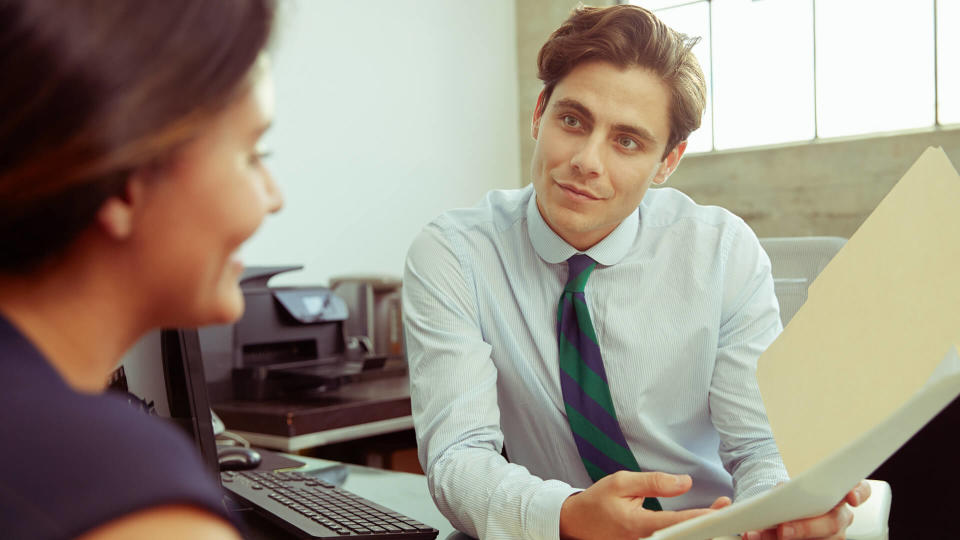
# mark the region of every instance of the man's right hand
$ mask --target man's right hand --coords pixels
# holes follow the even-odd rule
[[[638,472],[620,471],[603,478],[584,491],[570,496],[563,503],[560,515],[560,538],[564,540],[618,539],[631,540],[649,536],[658,530],[727,506],[732,503],[728,497],[720,497],[708,509],[694,509],[679,511],[651,511],[642,507],[644,497],[674,497],[686,492],[693,486],[690,475],[674,475],[656,472]]]

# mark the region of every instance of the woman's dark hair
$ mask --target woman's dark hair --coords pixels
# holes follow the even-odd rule
[[[274,0],[0,0],[0,169],[0,273],[25,273],[60,253],[90,224],[106,198],[124,193],[129,175],[138,168],[157,163],[192,137],[246,88],[249,72],[269,40],[276,10]]]
[[[699,127],[706,102],[706,85],[704,76],[691,48],[700,40],[678,32],[668,27],[647,9],[632,5],[617,5],[604,8],[579,6],[571,15],[549,38],[540,51],[538,57],[539,78],[544,82],[544,90],[537,104],[537,116],[542,115],[556,85],[580,63],[597,60],[609,62],[619,67],[639,66],[650,70],[660,76],[671,92],[670,115],[670,133],[663,158],[680,142],[686,140],[690,133]]]

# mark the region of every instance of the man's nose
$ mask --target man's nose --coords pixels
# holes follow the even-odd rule
[[[598,136],[587,137],[571,158],[571,165],[579,174],[587,176],[597,176],[603,174],[603,162],[602,158],[603,146],[603,139]]]

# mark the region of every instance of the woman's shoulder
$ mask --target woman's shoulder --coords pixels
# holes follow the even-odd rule
[[[0,463],[0,529],[28,527],[23,533],[30,537],[62,537],[73,536],[129,513],[166,504],[187,503],[226,517],[219,491],[211,471],[205,469],[195,446],[178,428],[167,421],[147,414],[131,406],[124,397],[113,395],[89,395],[77,393],[50,377],[46,367],[36,365],[37,358],[9,358],[0,343],[0,382],[0,412]],[[5,387],[10,380],[17,380],[17,387]],[[3,377],[15,371],[16,377]]]

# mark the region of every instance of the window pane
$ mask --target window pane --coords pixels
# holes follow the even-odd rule
[[[707,102],[700,128],[691,134],[688,140],[687,152],[703,152],[712,150],[712,120],[710,108],[711,94],[710,71],[709,22],[709,7],[706,1],[668,9],[657,10],[656,15],[666,24],[675,30],[691,36],[698,36],[702,38],[693,48],[693,52],[699,61],[707,82]]]
[[[928,126],[934,124],[933,59],[933,3],[928,1],[866,0],[822,0],[816,2],[817,111],[820,137],[830,137]]]
[[[960,2],[953,0],[938,0],[937,5],[938,33],[938,78],[939,120],[941,124],[947,124],[960,123],[960,26]]]
[[[715,145],[718,149],[769,144],[812,139],[815,135],[814,113],[812,4],[810,0],[783,0],[758,2],[754,0],[727,0],[714,3],[712,13]]]

